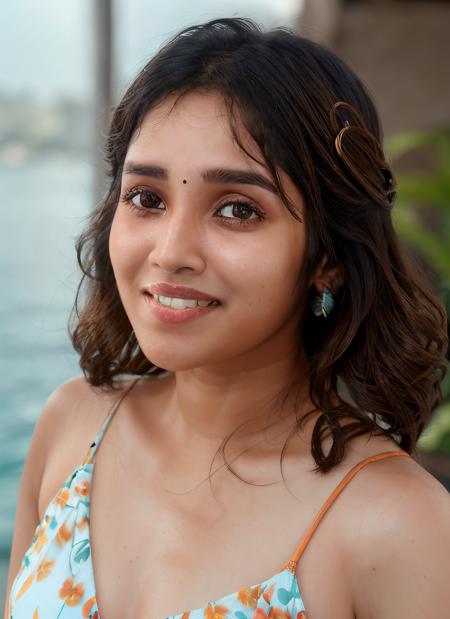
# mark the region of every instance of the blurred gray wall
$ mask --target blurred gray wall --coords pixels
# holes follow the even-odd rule
[[[352,0],[305,0],[304,7],[299,19],[299,28],[302,33],[328,45],[344,58],[368,86],[379,109],[386,135],[400,131],[446,127],[450,126],[450,2],[433,0]]]

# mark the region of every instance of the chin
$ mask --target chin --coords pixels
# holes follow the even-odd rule
[[[202,363],[197,355],[191,354],[186,349],[172,352],[166,346],[164,350],[158,350],[153,346],[144,346],[140,345],[141,350],[144,355],[151,363],[160,368],[172,372],[193,369],[203,364]]]
[[[162,346],[148,345],[139,342],[141,351],[150,362],[158,367],[171,372],[192,370],[197,368],[209,366],[225,362],[223,351],[218,351],[216,347],[212,350],[201,350],[195,342],[191,344],[186,344],[180,337],[174,344],[173,348],[169,347],[166,341]],[[212,345],[217,347],[217,344]]]

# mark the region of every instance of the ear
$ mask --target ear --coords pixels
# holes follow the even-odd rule
[[[338,266],[331,268],[326,267],[328,260],[327,256],[324,256],[321,261],[314,274],[311,282],[319,293],[322,293],[325,287],[333,293],[341,286],[344,280],[343,279],[341,268]]]

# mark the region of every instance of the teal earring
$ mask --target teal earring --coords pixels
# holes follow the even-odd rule
[[[312,308],[315,316],[322,316],[326,318],[334,308],[334,303],[333,296],[331,292],[328,288],[324,288],[322,293],[314,297],[312,304]]]

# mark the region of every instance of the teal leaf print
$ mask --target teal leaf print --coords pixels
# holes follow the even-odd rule
[[[289,591],[285,588],[281,588],[277,591],[277,595],[279,600],[282,604],[287,605],[291,600],[297,598],[301,598],[297,589],[297,583],[294,577]]]
[[[235,614],[236,619],[247,619],[247,615],[241,611],[235,611],[234,616]]]
[[[283,605],[287,605],[289,603],[293,596],[292,592],[291,592],[284,588],[280,588],[277,592],[277,596],[279,600]]]
[[[53,529],[58,526],[58,522],[54,515],[53,516],[49,526]]]
[[[89,558],[90,554],[90,547],[89,540],[85,540],[81,541],[78,545],[79,546],[76,551],[74,558],[74,559],[76,563],[80,563],[81,561],[85,561]]]

